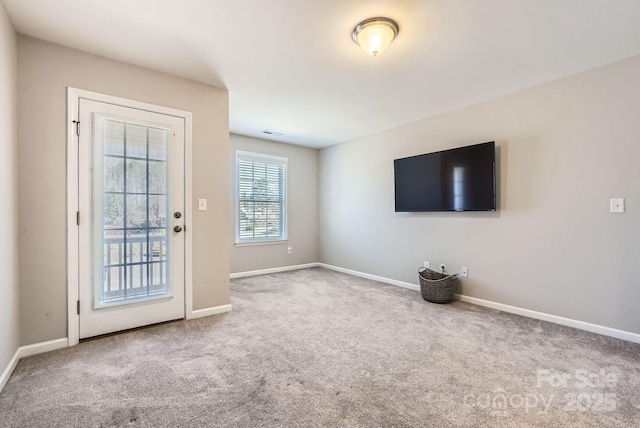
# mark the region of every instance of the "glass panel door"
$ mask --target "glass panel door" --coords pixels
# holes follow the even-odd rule
[[[122,304],[148,299],[168,297],[171,292],[168,271],[170,253],[167,241],[169,234],[169,214],[168,195],[169,185],[168,144],[170,140],[170,130],[111,118],[98,116],[97,121],[99,141],[94,146],[94,208],[94,232],[96,247],[93,259],[95,264],[94,273],[97,289],[94,295],[94,308]]]
[[[185,317],[185,165],[186,117],[188,113],[150,105],[144,109],[127,106],[129,100],[117,99],[121,104],[81,98],[77,109],[80,122],[86,124],[78,137],[78,197],[80,220],[78,228],[78,254],[79,338],[85,338]]]

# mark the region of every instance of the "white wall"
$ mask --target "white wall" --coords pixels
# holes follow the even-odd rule
[[[433,264],[446,263],[454,273],[462,266],[469,267],[469,278],[461,281],[462,294],[633,332],[640,332],[640,122],[640,56],[363,138],[320,150],[320,262],[416,284],[418,268],[426,259]],[[498,145],[499,211],[495,213],[394,213],[393,159],[493,140]],[[626,197],[626,214],[609,214],[609,198]]]
[[[231,273],[241,272],[318,262],[318,150],[233,134],[230,134],[229,164],[231,173],[230,192],[230,226],[229,231]],[[235,186],[236,150],[248,151],[288,158],[288,187],[287,191],[288,243],[244,246],[235,246]],[[287,255],[287,247],[292,247],[293,251],[291,255]]]
[[[24,345],[67,337],[66,232],[66,91],[67,86],[189,111],[193,113],[193,225],[193,306],[195,310],[229,304],[228,198],[228,91],[155,71],[115,61],[28,37],[18,36],[18,81],[19,189],[21,341]],[[210,202],[209,211],[197,212],[197,198],[207,198]]]
[[[0,223],[4,228],[0,245],[0,374],[6,368],[20,344],[18,272],[18,244],[17,189],[18,185],[17,164],[17,44],[16,35],[8,18],[4,5],[0,1],[0,193],[1,197],[0,208]]]

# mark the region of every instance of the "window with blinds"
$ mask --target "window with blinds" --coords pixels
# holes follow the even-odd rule
[[[236,243],[254,243],[274,241],[282,241],[287,239],[286,214],[286,180],[287,158],[273,156],[247,152],[236,151],[237,164],[237,204],[236,227]]]

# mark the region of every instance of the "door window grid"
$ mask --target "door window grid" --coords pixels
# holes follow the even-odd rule
[[[155,297],[169,294],[167,241],[168,231],[167,216],[168,212],[167,195],[168,188],[166,159],[168,134],[167,130],[141,126],[103,118],[104,133],[103,142],[102,216],[99,227],[102,240],[97,261],[101,264],[99,285],[99,304],[107,304],[148,297]]]

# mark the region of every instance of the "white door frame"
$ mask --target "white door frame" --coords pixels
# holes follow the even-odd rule
[[[79,99],[85,99],[123,106],[183,118],[185,122],[185,206],[184,214],[185,234],[185,318],[193,318],[192,258],[192,113],[185,111],[121,98],[76,88],[68,87],[67,92],[67,279],[68,343],[70,347],[79,343],[80,318],[77,312],[79,297],[79,228],[77,222],[77,213],[79,209],[79,196],[78,192],[79,178],[78,138],[76,125],[79,115]],[[81,133],[90,129],[90,124],[80,124]],[[90,221],[89,214],[85,212],[83,221]]]

